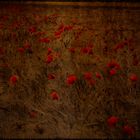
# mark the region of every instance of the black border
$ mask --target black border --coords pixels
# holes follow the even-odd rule
[[[0,0],[0,2],[132,2],[130,3],[136,2],[140,2],[140,0]]]

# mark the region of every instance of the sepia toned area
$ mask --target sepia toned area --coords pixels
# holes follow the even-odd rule
[[[69,5],[57,4],[50,5],[48,4],[33,4],[1,4],[0,7],[0,137],[3,138],[140,138],[140,61],[140,9],[138,4],[123,3],[123,5],[116,3],[111,4],[107,3],[91,3],[92,6]],[[114,117],[113,121],[109,121],[111,117]]]

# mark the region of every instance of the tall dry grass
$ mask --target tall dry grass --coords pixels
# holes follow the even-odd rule
[[[140,81],[132,82],[129,78],[130,74],[134,73],[140,78],[140,67],[139,63],[134,65],[135,58],[139,60],[140,56],[139,41],[139,16],[136,10],[132,11],[128,9],[123,11],[114,9],[110,10],[104,9],[72,8],[62,8],[57,7],[53,8],[48,6],[44,7],[28,5],[5,5],[1,6],[0,17],[0,47],[1,51],[0,58],[0,72],[1,76],[0,81],[0,137],[5,138],[123,138],[127,137],[122,131],[122,124],[112,129],[107,125],[107,119],[111,116],[116,116],[123,120],[127,119],[129,124],[135,127],[135,133],[130,137],[135,138],[140,138],[139,118],[140,106],[139,100],[140,98]],[[114,76],[109,76],[109,69],[107,65],[113,58],[121,67]],[[65,31],[56,39],[54,34],[62,24],[72,26],[72,29]],[[91,86],[83,76],[85,72],[91,72],[96,83]],[[45,63],[48,48],[52,48],[52,52],[54,61],[48,64]],[[132,39],[124,48],[114,51],[115,46],[121,42],[128,39]],[[66,82],[67,77],[73,73],[77,78],[76,82],[72,85],[68,85]],[[89,44],[93,45],[92,49],[93,53],[89,54],[80,51]],[[18,75],[19,79],[15,85],[10,85],[9,78],[13,75]],[[56,91],[59,96],[59,100],[52,100],[51,95],[51,91]],[[27,49],[22,53],[17,49],[26,46],[28,42],[32,49]],[[47,36],[51,41],[47,43],[40,42],[39,39]],[[56,79],[48,80],[48,74],[54,74]],[[95,74],[97,72],[101,73],[102,78],[98,79]],[[73,48],[75,52],[70,52],[70,48]]]

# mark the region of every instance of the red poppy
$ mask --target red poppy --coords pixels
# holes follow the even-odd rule
[[[118,44],[117,44],[114,49],[116,51],[119,49],[121,49],[125,47],[126,43],[127,42],[122,42]]]
[[[98,79],[101,79],[102,77],[100,73],[96,72],[95,74]]]
[[[15,85],[17,82],[19,78],[17,75],[12,75],[9,80],[10,82],[10,84]]]
[[[67,84],[70,85],[74,84],[76,82],[77,78],[75,75],[69,75],[67,78]]]
[[[36,32],[36,27],[32,26],[28,28],[28,30],[31,34],[32,33]]]
[[[123,132],[128,135],[130,136],[134,134],[134,128],[128,125],[124,125],[126,126],[123,126]]]
[[[53,56],[52,55],[48,55],[46,60],[46,64],[47,62],[48,64],[52,62],[53,60]]]
[[[81,52],[85,54],[93,54],[92,48],[90,47],[85,47],[81,49]]]
[[[85,72],[84,75],[85,80],[91,80],[92,78],[92,73],[90,72]]]
[[[69,48],[69,50],[71,53],[75,53],[76,49],[75,51],[75,48],[71,48],[73,47]]]
[[[55,37],[58,38],[60,38],[62,33],[63,33],[63,30],[59,30],[61,31],[56,31],[55,33]]]
[[[64,30],[65,30],[69,31],[73,29],[73,26],[69,25],[67,26],[65,26]]]
[[[107,122],[109,127],[115,127],[119,120],[118,117],[114,116],[112,116],[108,118]]]
[[[50,39],[46,37],[47,38],[40,38],[39,41],[43,43],[49,43],[50,41]]]
[[[53,74],[48,74],[48,79],[50,80],[55,79],[55,75]]]
[[[47,32],[39,31],[34,34],[37,36],[45,35],[46,33]]]
[[[107,67],[112,68],[119,69],[117,70],[121,69],[120,65],[116,62],[118,61],[112,60],[107,64]]]
[[[131,74],[129,78],[130,78],[130,80],[135,82],[136,81],[138,80],[138,76],[135,74]]]
[[[32,48],[31,47],[30,43],[26,41],[23,47],[26,49]]]
[[[24,53],[25,49],[21,47],[16,50],[20,53]]]
[[[55,91],[53,91],[50,95],[53,100],[59,100],[60,97],[59,96],[57,92]]]
[[[52,53],[52,48],[48,48],[47,51],[48,55]]]
[[[116,74],[117,73],[116,69],[111,69],[109,72],[110,75],[112,76]]]

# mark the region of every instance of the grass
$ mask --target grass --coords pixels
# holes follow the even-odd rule
[[[140,52],[139,45],[139,16],[136,10],[120,10],[112,9],[108,10],[103,8],[96,9],[88,8],[63,8],[57,7],[53,8],[48,6],[16,5],[5,5],[1,7],[0,16],[0,90],[0,137],[5,138],[130,138],[140,138],[140,125],[139,118],[140,106],[139,102],[140,96],[140,80],[139,82],[140,72],[139,57]],[[111,69],[106,66],[111,60],[115,60],[115,64],[119,64],[121,68],[117,70],[117,73],[112,76],[108,73]],[[135,127],[134,135],[128,136],[122,132],[122,127],[127,124]],[[117,116],[120,120],[115,128],[108,127],[107,119],[111,116]],[[74,74],[77,79],[72,85],[68,85],[66,81],[68,76]],[[115,51],[115,46],[127,40],[127,42],[124,47]],[[138,80],[132,82],[129,77],[132,73],[136,74]],[[18,76],[17,81],[10,83],[9,78],[14,75]],[[92,74],[91,79],[85,79],[84,74],[89,71]],[[57,94],[57,100],[53,100],[51,93],[55,91]],[[49,55],[52,55],[53,61],[49,63],[46,62]],[[48,38],[50,42],[45,43],[39,39]],[[55,79],[48,79],[48,74],[53,74]],[[96,77],[96,71],[103,77],[100,79]],[[17,48],[23,48],[24,52],[19,52]],[[50,54],[48,54],[48,48],[52,48]],[[85,47],[91,50],[90,54]],[[55,32],[60,35],[55,36]],[[73,49],[72,53],[69,48]],[[123,121],[127,118],[127,122]]]

